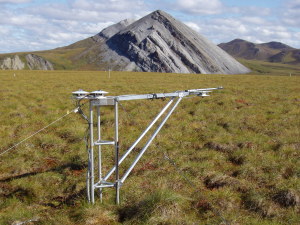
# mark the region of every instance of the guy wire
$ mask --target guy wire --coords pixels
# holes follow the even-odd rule
[[[13,149],[22,143],[36,135],[50,126],[54,124],[60,120],[67,116],[73,112],[76,113],[78,110],[78,108],[77,108],[73,109],[74,110],[68,112],[64,115],[54,121],[42,128],[37,131],[24,139],[16,144],[0,153],[0,157],[1,156],[7,152]]]

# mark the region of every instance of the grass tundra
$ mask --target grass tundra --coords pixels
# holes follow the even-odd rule
[[[300,218],[300,84],[300,76],[288,76],[290,67],[268,68],[256,66],[263,74],[254,73],[249,75],[207,75],[112,72],[109,79],[107,72],[91,71],[0,71],[0,97],[1,101],[0,122],[0,152],[4,151],[15,144],[63,115],[75,107],[70,97],[72,92],[80,88],[89,91],[103,89],[111,95],[150,93],[223,86],[223,90],[213,92],[211,96],[206,98],[197,97],[184,99],[169,120],[121,188],[121,203],[118,207],[114,203],[114,193],[112,189],[105,189],[103,205],[97,200],[95,205],[87,204],[85,194],[85,174],[87,163],[87,155],[83,139],[87,126],[86,122],[77,114],[73,113],[6,153],[0,156],[0,224],[12,224],[17,221],[32,224],[226,224],[300,224]],[[160,100],[139,100],[121,103],[120,112],[120,152],[124,152],[166,103]],[[107,140],[113,137],[113,114],[110,108],[104,108],[103,113],[103,134]],[[108,170],[113,162],[113,148],[105,147],[103,152],[106,163],[104,170]],[[122,165],[121,174],[143,145],[139,145],[127,162]],[[299,70],[294,69],[293,74],[299,74]],[[166,155],[173,161],[168,161]]]

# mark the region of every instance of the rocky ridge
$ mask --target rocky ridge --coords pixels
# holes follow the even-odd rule
[[[92,38],[105,42],[100,46],[101,50],[100,56],[101,60],[109,64],[114,68],[118,67],[121,70],[133,70],[151,72],[184,73],[221,74],[238,74],[251,72],[250,70],[238,62],[224,51],[186,25],[175,19],[165,12],[158,10],[126,26],[119,26],[120,30],[118,32],[114,26],[111,32],[109,28],[101,32]],[[114,33],[114,35],[105,35],[104,33]]]
[[[21,57],[19,55],[9,56],[6,57],[2,60],[0,60],[0,68],[3,70],[21,70],[26,68],[26,66],[31,70],[54,70],[52,63],[40,56],[33,54],[26,54],[25,56]]]
[[[52,63],[48,61],[42,57],[33,54],[29,54],[25,56],[27,63],[28,67],[32,70],[54,70]]]
[[[14,70],[20,70],[25,68],[25,64],[22,61],[18,55],[16,55],[12,57],[7,57],[1,61],[0,62],[0,68],[3,70],[9,69]]]

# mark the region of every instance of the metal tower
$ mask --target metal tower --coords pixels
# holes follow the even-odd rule
[[[80,90],[72,93],[74,98],[77,100],[79,105],[80,101],[86,99],[89,103],[89,116],[85,118],[89,124],[89,137],[88,158],[88,166],[86,182],[87,182],[87,197],[89,202],[94,203],[95,201],[95,190],[100,189],[100,199],[102,203],[102,189],[111,187],[116,189],[116,204],[119,204],[120,200],[120,188],[137,163],[143,155],[151,143],[173,112],[183,98],[192,95],[204,97],[209,96],[208,93],[214,90],[222,89],[222,87],[217,88],[195,89],[182,91],[178,91],[170,93],[159,93],[136,95],[104,96],[109,93],[101,90],[92,92],[87,92]],[[164,99],[169,97],[169,101],[153,120],[121,158],[119,154],[119,140],[118,125],[119,121],[118,114],[118,106],[120,101],[124,101],[144,99]],[[140,152],[124,174],[120,178],[119,169],[120,165],[158,120],[169,108],[169,110],[163,119]],[[114,126],[114,140],[103,140],[101,136],[101,107],[107,107],[109,106],[114,108],[115,121]],[[114,165],[108,173],[104,177],[102,171],[102,152],[101,145],[110,145],[114,146],[115,156],[114,155],[115,161]],[[94,137],[94,126],[93,115],[96,108],[97,116],[97,126],[96,137]],[[108,182],[108,180],[114,172],[115,177],[114,182]],[[95,170],[98,170],[98,177],[95,177]]]

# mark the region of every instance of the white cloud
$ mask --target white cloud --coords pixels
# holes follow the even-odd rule
[[[0,0],[0,51],[3,52],[26,51],[49,49],[67,45],[79,40],[92,36],[99,32],[104,28],[123,19],[130,18],[138,19],[154,10],[159,8],[173,15],[173,17],[182,21],[196,31],[199,32],[216,43],[229,41],[236,38],[240,38],[255,42],[260,42],[279,41],[300,48],[300,16],[298,15],[300,10],[300,0],[292,0],[284,1],[280,9],[267,8],[252,6],[243,7],[239,6],[227,6],[225,0],[178,0],[174,1],[166,0],[94,0],[37,1],[40,3],[28,6],[22,3],[30,2],[30,0]],[[20,3],[17,7],[2,3]]]
[[[99,33],[103,29],[108,26],[127,18],[134,18],[142,16],[147,12],[143,8],[144,1],[137,0],[113,0],[107,1],[101,0],[97,1],[87,0],[89,1],[76,0],[78,1],[54,2],[32,5],[29,7],[25,5],[21,5],[16,8],[0,7],[0,28],[6,27],[6,29],[2,29],[0,39],[0,52],[27,51],[49,49],[67,45]],[[9,33],[9,36],[1,35]],[[8,30],[7,26],[12,27]]]
[[[34,25],[38,26],[38,25],[47,23],[47,20],[38,16],[30,15],[26,15],[22,14],[24,15],[15,15],[11,17],[7,18],[4,19],[5,22],[6,20],[6,24],[14,25],[18,26],[22,26],[23,28],[28,27],[30,27]]]
[[[298,9],[299,11],[300,7],[300,0],[290,0],[287,2],[287,6],[290,8]]]
[[[184,22],[185,24],[194,30],[198,32],[201,32],[201,28],[195,23],[191,22]]]
[[[227,5],[226,10],[226,12],[233,14],[237,14],[242,16],[257,17],[264,17],[272,15],[273,12],[272,11],[270,8],[266,8],[254,6],[234,7],[228,7]]]
[[[26,9],[26,12],[30,14],[41,15],[48,18],[66,20],[70,20],[86,22],[91,22],[95,23],[100,22],[114,21],[117,22],[124,19],[129,18],[134,18],[138,15],[146,15],[145,5],[141,1],[137,0],[130,1],[128,0],[105,1],[103,0],[95,1],[87,0],[76,0],[78,1],[72,2],[68,5],[61,3],[49,3]]]
[[[246,23],[261,25],[262,24],[266,24],[269,22],[264,19],[264,18],[256,16],[256,17],[251,16],[247,16],[240,19],[242,20],[242,21]]]
[[[284,26],[277,23],[266,22],[258,25],[258,19],[249,19],[249,18],[237,20],[236,18],[228,18],[226,19],[212,19],[203,23],[199,23],[197,24],[203,32],[202,34],[212,40],[217,44],[223,42],[227,42],[232,40],[236,38],[239,38],[258,43],[274,41],[278,41],[289,44],[293,43],[293,46],[299,46],[299,42],[295,42],[295,37],[292,31]]]
[[[218,14],[222,12],[223,5],[220,0],[208,0],[210,1],[204,0],[178,0],[177,3],[178,9],[183,11],[196,14],[200,14],[209,15]]]
[[[5,35],[10,35],[11,29],[10,28],[6,26],[1,26],[0,24],[0,35],[7,36]]]
[[[31,2],[33,0],[0,0],[0,3],[10,3],[14,4],[25,3]]]
[[[74,8],[86,10],[99,10],[103,12],[126,12],[131,11],[131,12],[138,9],[143,10],[146,6],[144,2],[145,1],[137,0],[100,0],[96,1],[90,0],[76,0],[75,2],[71,4],[71,7]]]
[[[300,16],[299,18],[300,10],[300,0],[290,0],[285,3],[281,9],[281,10],[280,14],[283,15],[283,20],[286,25],[295,27],[300,28]]]

